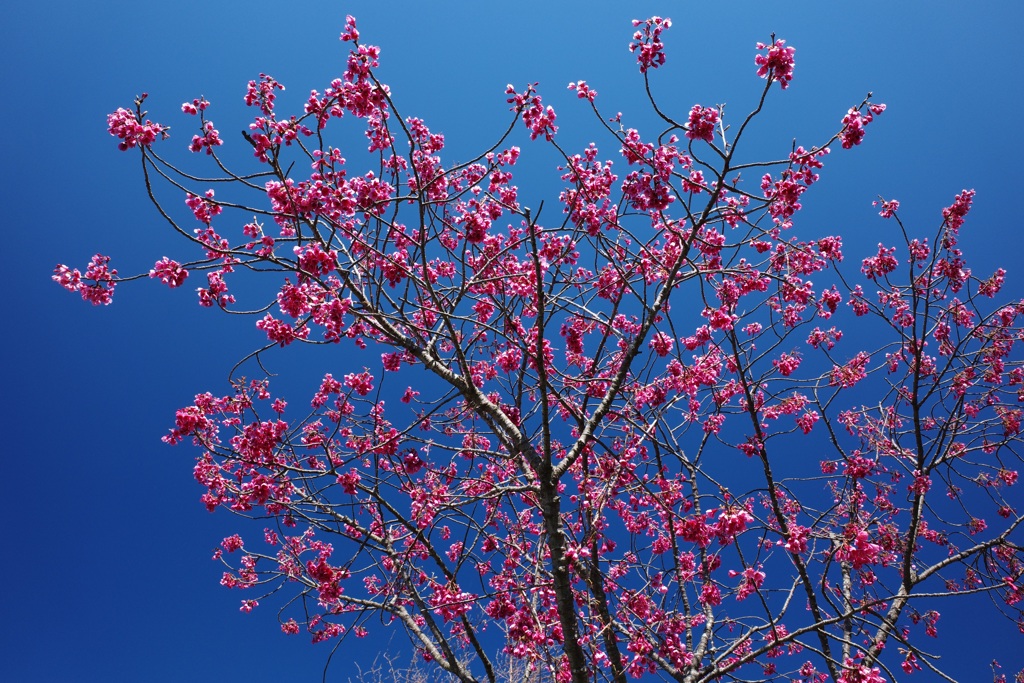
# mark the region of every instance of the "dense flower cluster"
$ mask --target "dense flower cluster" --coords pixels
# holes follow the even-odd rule
[[[786,40],[776,40],[771,45],[759,42],[756,46],[758,50],[765,53],[755,55],[755,63],[758,67],[757,74],[759,76],[779,83],[782,89],[787,89],[792,80],[795,62],[794,58],[795,50],[792,46],[786,47]]]
[[[548,141],[552,141],[558,129],[555,124],[556,114],[551,106],[544,107],[540,96],[536,94],[535,90],[537,83],[528,86],[524,93],[518,93],[512,84],[506,86],[506,94],[510,96],[506,101],[513,105],[512,110],[521,113],[523,121],[530,131],[530,137],[534,140],[541,136]]]
[[[703,140],[707,142],[713,142],[716,127],[719,123],[720,115],[717,108],[707,107],[702,107],[699,105],[694,105],[689,114],[688,129],[685,136],[690,139]]]
[[[219,137],[219,133],[214,127],[214,125],[210,120],[203,123],[202,129],[203,135],[194,135],[189,147],[190,151],[195,152],[199,152],[205,150],[208,155],[213,155],[213,148],[222,145],[224,141]]]
[[[661,40],[661,33],[671,27],[671,19],[654,16],[644,20],[633,20],[633,26],[639,29],[634,33],[633,39],[629,46],[630,51],[636,53],[641,73],[645,73],[650,69],[654,69],[665,64],[664,45]]]
[[[866,111],[862,112],[860,108],[851,108],[842,120],[843,128],[841,135],[841,145],[845,150],[860,144],[863,140],[866,126],[873,121],[874,117],[885,111],[887,105],[868,103]],[[883,212],[889,211],[883,207]]]
[[[149,274],[151,278],[156,278],[165,284],[172,288],[180,287],[188,276],[188,272],[176,261],[164,257],[155,263]]]
[[[117,270],[109,268],[110,257],[97,254],[91,260],[84,275],[77,269],[70,269],[64,265],[58,265],[54,271],[53,280],[69,291],[81,293],[82,299],[96,305],[107,305],[111,303],[114,289],[116,285]]]
[[[160,136],[167,136],[167,127],[149,120],[142,121],[140,117],[125,108],[120,108],[107,116],[108,128],[111,135],[121,139],[117,149],[126,151],[137,146],[148,147]]]

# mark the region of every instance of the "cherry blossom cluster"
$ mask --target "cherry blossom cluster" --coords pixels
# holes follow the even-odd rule
[[[107,116],[108,132],[121,140],[117,148],[124,152],[137,146],[147,147],[153,143],[158,136],[166,137],[168,128],[158,123],[153,122],[147,119],[143,122],[141,116],[122,107]]]
[[[772,82],[778,82],[784,91],[791,83],[793,74],[795,49],[791,46],[786,47],[786,40],[776,40],[770,44],[758,42],[756,46],[760,53],[755,56],[755,63],[758,67],[757,75]]]
[[[883,200],[880,202],[881,208],[879,215],[884,218],[891,218],[896,215],[897,211],[899,210],[900,202],[894,199],[895,200]],[[874,202],[874,205],[879,205],[879,202]]]
[[[581,80],[574,83],[570,82],[568,85],[568,90],[576,91],[578,99],[585,99],[592,103],[596,99],[598,92],[593,89],[584,81]]]
[[[841,135],[841,144],[844,149],[849,149],[859,144],[863,141],[866,126],[873,121],[874,117],[885,111],[887,105],[881,104],[868,103],[867,110],[862,112],[860,108],[851,108],[842,120],[843,128]],[[883,207],[883,212],[887,211]]]
[[[964,218],[969,211],[975,194],[975,190],[963,190],[956,198],[953,204],[943,210],[943,216],[950,231],[956,233],[963,224]]]
[[[155,263],[149,274],[150,278],[156,278],[171,288],[175,288],[181,286],[188,277],[188,271],[177,262],[166,257],[163,257]]]
[[[204,98],[197,98],[192,100],[192,102],[186,102],[181,105],[182,112],[189,115],[196,115],[200,112],[204,111],[209,107],[210,102]]]
[[[269,75],[261,73],[258,81],[254,80],[249,81],[244,99],[247,106],[257,106],[267,118],[273,116],[274,106],[276,95],[275,91],[282,91],[286,88]]]
[[[654,16],[644,20],[633,20],[633,26],[639,29],[633,34],[633,39],[629,46],[630,51],[637,54],[637,61],[640,67],[640,72],[645,73],[650,69],[655,69],[665,64],[664,44],[661,40],[661,33],[672,26],[671,19]]]
[[[210,121],[205,121],[202,126],[202,135],[194,135],[189,146],[190,151],[195,152],[199,152],[205,150],[208,155],[213,155],[213,148],[222,145],[223,141],[219,136],[219,132],[214,128],[214,124]]]
[[[524,93],[518,93],[512,84],[506,86],[506,94],[510,96],[506,101],[513,105],[512,111],[521,112],[523,121],[530,131],[530,136],[532,140],[542,137],[548,141],[552,141],[558,129],[555,124],[556,116],[554,109],[550,105],[545,108],[540,96],[535,93],[536,83],[528,86]]]
[[[117,270],[109,268],[110,257],[97,254],[91,259],[84,275],[77,269],[70,269],[64,265],[58,265],[54,271],[53,280],[69,291],[81,293],[82,299],[96,305],[109,305],[112,301],[113,292],[116,285]]]
[[[690,111],[689,118],[688,129],[686,133],[686,137],[693,140],[703,140],[710,143],[714,140],[715,129],[719,122],[720,118],[720,114],[718,108],[704,107],[695,104]]]

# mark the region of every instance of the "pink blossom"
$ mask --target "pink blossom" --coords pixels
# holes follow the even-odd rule
[[[54,275],[50,278],[69,291],[81,293],[82,299],[96,305],[109,305],[112,300],[113,293],[116,283],[117,270],[109,268],[110,257],[96,254],[91,260],[84,275],[77,269],[71,269],[60,263],[54,270]],[[92,284],[86,283],[92,280]]]
[[[870,305],[864,296],[861,285],[857,285],[850,293],[850,296],[847,305],[851,306],[858,317],[865,315],[870,311]]]
[[[208,225],[212,222],[212,218],[222,213],[223,209],[220,205],[214,201],[214,190],[210,189],[205,193],[205,197],[199,197],[190,193],[186,194],[186,203],[192,211],[197,220],[202,223]],[[222,246],[226,247],[226,243]]]
[[[1024,411],[997,406],[996,412],[1000,419],[1003,427],[1003,435],[1006,437],[1016,436],[1021,432],[1022,418],[1024,418]]]
[[[346,17],[344,29],[340,36],[340,41],[351,41],[353,42],[358,41],[360,34],[356,27],[356,19],[351,15],[347,15]]]
[[[847,149],[860,144],[863,140],[866,126],[873,121],[874,116],[883,113],[887,105],[881,104],[869,104],[867,111],[862,113],[858,108],[851,108],[842,120],[844,127],[840,135],[842,148]],[[881,216],[888,218],[898,207],[897,201],[891,210],[886,209],[884,202]]]
[[[898,260],[894,257],[895,247],[886,248],[883,244],[879,243],[877,255],[863,259],[861,270],[864,275],[873,280],[886,275],[894,271],[899,264]]]
[[[853,535],[846,542],[835,551],[835,556],[837,560],[850,562],[855,570],[867,565],[879,563],[882,549],[878,544],[870,542],[868,532],[855,528],[848,532],[848,536]]]
[[[648,69],[657,68],[665,63],[664,46],[660,37],[663,31],[671,27],[671,19],[654,16],[646,20],[633,20],[633,27],[642,27],[634,33],[632,42],[628,45],[631,52],[637,53],[637,59],[641,73],[646,73]]]
[[[969,211],[971,207],[973,199],[976,193],[975,190],[963,190],[956,198],[952,205],[943,209],[942,213],[947,225],[952,232],[956,233],[962,225],[965,217]]]
[[[568,85],[568,90],[576,90],[578,99],[587,99],[590,103],[594,101],[597,95],[597,91],[590,88],[586,82],[581,80],[574,83],[571,81]]]
[[[703,432],[718,435],[721,431],[722,426],[727,416],[720,414],[716,414],[708,417],[703,424]]]
[[[808,411],[801,414],[796,420],[798,426],[804,434],[810,433],[815,423],[820,419],[820,415],[814,411]]]
[[[197,98],[190,102],[186,102],[181,105],[182,112],[188,115],[196,115],[198,112],[203,111],[211,104],[204,98]]]
[[[506,102],[513,104],[512,110],[521,113],[523,121],[529,130],[531,139],[543,136],[547,141],[552,141],[558,129],[555,124],[556,114],[551,106],[544,107],[540,96],[535,94],[537,83],[529,84],[524,93],[518,93],[510,83],[506,88],[506,94],[510,95]]]
[[[927,242],[927,238],[923,241],[917,239],[913,239],[908,246],[908,251],[912,260],[917,264],[922,265],[928,260],[931,250]]]
[[[158,278],[162,282],[171,288],[175,288],[181,286],[188,276],[188,271],[181,267],[179,263],[166,257],[164,257],[155,263],[149,274],[150,278]]]
[[[979,294],[990,298],[998,294],[1004,284],[1006,272],[1004,268],[999,268],[990,278],[980,283],[978,287]]]
[[[121,141],[118,145],[119,149],[123,151],[139,146],[144,147],[149,147],[159,134],[166,139],[168,128],[157,123],[147,120],[143,123],[140,118],[127,109],[120,108],[107,116],[108,130],[112,136],[118,137]]]
[[[242,538],[237,534],[235,534],[222,540],[221,545],[226,552],[231,553],[242,548],[244,544]]]
[[[361,396],[365,396],[373,390],[373,377],[367,370],[361,373],[350,373],[345,375],[344,380],[344,385],[352,389]]]
[[[692,140],[703,140],[710,143],[714,141],[715,127],[719,122],[719,112],[717,108],[709,107],[702,107],[697,103],[690,109],[689,118],[688,129],[686,133],[686,137]]]
[[[756,437],[747,437],[744,443],[738,444],[737,448],[749,458],[757,456],[760,457],[764,455],[764,447],[762,442]]]
[[[831,289],[821,292],[818,305],[819,313],[823,319],[828,319],[834,314],[842,300],[842,296],[834,285]]]
[[[412,475],[418,472],[425,464],[416,450],[412,449],[403,457],[403,464],[407,474]]]
[[[249,81],[246,94],[244,100],[247,106],[258,106],[266,116],[272,116],[276,97],[275,90],[284,91],[285,87],[270,76],[262,73],[259,76],[259,81]]]
[[[759,51],[767,50],[767,54],[756,54],[755,63],[758,67],[757,76],[779,82],[782,89],[786,89],[792,80],[795,49],[791,47],[785,47],[785,40],[776,40],[772,45],[758,42],[756,46]]]
[[[703,605],[716,606],[721,604],[721,595],[718,586],[711,581],[707,581],[703,584],[699,600]]]
[[[790,523],[789,532],[787,539],[783,545],[788,552],[795,554],[807,552],[808,544],[809,529],[799,525]]]
[[[287,279],[278,294],[277,299],[281,311],[292,318],[297,318],[310,312],[312,306],[316,299],[315,290],[308,287],[306,283],[301,283],[297,286],[293,285]]]
[[[208,288],[198,288],[199,302],[202,307],[212,307],[216,305],[221,308],[225,308],[235,301],[234,295],[228,294],[228,287],[223,279],[223,275],[228,270],[223,269],[207,273]]]
[[[333,251],[324,251],[318,242],[312,242],[302,247],[296,246],[293,250],[297,257],[299,264],[303,272],[313,276],[325,276],[337,267],[337,254]]]
[[[451,621],[469,612],[471,607],[477,596],[473,594],[463,591],[456,586],[452,584],[447,586],[435,586],[433,594],[428,599],[428,603],[445,622]]]
[[[931,486],[932,482],[930,477],[926,475],[922,475],[917,469],[913,472],[914,480],[912,484],[907,487],[909,492],[919,495],[923,495],[927,493]]]
[[[761,187],[764,197],[770,201],[769,212],[775,223],[784,229],[791,227],[792,223],[789,219],[802,208],[800,198],[807,188],[805,180],[790,169],[785,169],[777,180],[773,179],[771,175],[766,173],[761,180]]]
[[[847,658],[843,664],[843,671],[837,680],[837,683],[886,683],[886,679],[881,674],[879,668],[876,667],[872,668],[865,665],[858,664],[857,661]]]
[[[347,62],[347,67],[344,76],[345,81],[357,85],[361,85],[369,81],[370,70],[379,66],[380,47],[372,45],[359,45],[350,52]]]
[[[830,384],[834,386],[838,386],[842,388],[851,388],[866,377],[866,373],[865,368],[870,357],[865,352],[859,352],[853,359],[843,366],[834,366],[830,376]]]
[[[337,482],[345,494],[352,495],[356,495],[358,492],[358,488],[361,478],[359,472],[354,469],[346,473],[338,475]]]
[[[713,529],[721,545],[728,545],[740,534],[746,529],[746,525],[754,521],[754,517],[746,510],[740,507],[724,508],[720,513],[718,520],[713,527]]]
[[[800,355],[796,353],[790,354],[784,353],[779,358],[772,361],[773,366],[777,368],[782,376],[789,376],[799,367],[801,360]]]
[[[203,123],[202,129],[203,135],[194,135],[188,149],[193,152],[199,152],[205,149],[207,155],[212,155],[214,147],[222,145],[224,141],[219,137],[219,133],[214,127],[214,125],[210,120]]]
[[[309,332],[308,326],[303,326],[296,328],[289,324],[283,321],[275,319],[269,312],[265,317],[256,323],[256,327],[266,332],[269,340],[277,343],[283,347],[292,343],[293,341],[308,338]]]
[[[879,215],[884,218],[890,218],[894,216],[899,209],[900,203],[898,200],[892,199],[894,200],[881,200],[881,210]],[[874,202],[875,206],[879,204],[879,202]]]
[[[71,269],[62,264],[58,264],[54,270],[54,275],[50,278],[69,291],[77,292],[82,288],[81,273],[78,269]]]
[[[842,332],[833,327],[826,331],[821,330],[819,327],[815,327],[813,331],[808,335],[807,343],[816,349],[823,346],[825,350],[831,350],[842,337]]]
[[[724,306],[715,309],[709,308],[705,308],[701,315],[709,321],[710,328],[717,330],[731,330],[735,322],[738,318],[729,311],[728,307]]]
[[[658,332],[653,336],[648,345],[652,349],[660,356],[664,357],[670,353],[674,345],[674,341],[672,337],[663,332]]]
[[[736,597],[737,601],[743,600],[761,587],[766,577],[765,573],[752,567],[748,567],[741,572],[734,570],[729,570],[728,575],[731,577],[742,576],[743,578],[737,590]]]
[[[322,381],[320,388],[314,396],[311,405],[314,409],[319,408],[326,403],[329,395],[336,394],[340,394],[342,386],[330,373],[326,373]]]
[[[913,652],[907,652],[907,658],[901,663],[901,667],[906,674],[911,674],[915,671],[920,671],[922,668],[916,656]]]

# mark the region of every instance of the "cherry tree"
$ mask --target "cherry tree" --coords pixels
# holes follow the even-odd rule
[[[404,113],[377,74],[380,47],[364,43],[351,16],[340,38],[351,46],[345,72],[290,116],[274,108],[282,85],[266,74],[250,82],[244,100],[255,112],[243,136],[254,157],[249,170],[230,169],[219,153],[224,142],[203,97],[181,105],[196,131],[188,145],[208,171],[187,171],[158,152],[170,129],[146,117],[144,95],[107,118],[120,149],[141,155],[145,188],[160,215],[197,252],[191,261],[157,260],[147,275],[175,289],[198,279],[199,305],[249,318],[266,341],[232,371],[231,386],[180,409],[165,442],[194,444],[203,505],[255,520],[224,541],[214,556],[226,565],[221,584],[243,592],[242,610],[276,608],[282,632],[345,644],[388,626],[404,629],[422,660],[461,681],[496,681],[509,669],[525,680],[773,680],[878,683],[921,671],[924,678],[949,680],[928,644],[947,599],[987,594],[994,609],[1024,626],[1021,513],[1012,500],[1019,458],[1024,376],[1019,350],[1024,303],[1000,301],[1005,271],[975,276],[958,245],[975,191],[955,193],[929,229],[903,224],[896,199],[877,202],[894,239],[848,265],[839,235],[793,236],[797,213],[834,147],[855,148],[885,107],[866,98],[838,116],[832,138],[782,148],[772,160],[743,156],[751,124],[794,79],[794,48],[774,36],[755,47],[753,70],[763,80],[755,109],[731,121],[720,104],[669,112],[652,93],[654,71],[666,65],[664,18],[635,21],[631,49],[662,130],[648,135],[599,110],[598,93],[583,80],[567,86],[593,114],[595,142],[583,150],[562,149],[556,115],[533,84],[507,87],[508,126],[488,149],[463,164],[445,160],[445,137]],[[287,401],[275,393],[263,361],[298,345],[322,346],[326,371],[312,395]],[[540,145],[559,156],[559,192],[530,209],[515,181],[518,159]],[[52,279],[94,304],[109,304],[122,276],[99,254],[84,271],[59,265]],[[843,326],[872,326],[872,348],[853,346]]]

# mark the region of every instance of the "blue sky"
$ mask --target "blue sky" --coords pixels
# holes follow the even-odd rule
[[[8,254],[14,257],[1,354],[7,361],[0,403],[4,432],[6,539],[0,570],[0,679],[14,681],[319,680],[329,649],[278,633],[270,612],[238,613],[239,594],[220,588],[211,549],[239,525],[232,517],[205,513],[191,475],[192,453],[160,444],[176,410],[201,390],[219,391],[232,364],[262,341],[255,328],[196,306],[192,285],[172,292],[149,281],[120,286],[112,306],[95,309],[49,282],[56,262],[83,267],[94,252],[109,254],[122,274],[147,271],[159,256],[187,258],[190,252],[163,226],[145,198],[136,155],[119,153],[105,129],[105,115],[147,90],[152,118],[173,126],[171,143],[183,149],[192,135],[178,105],[202,94],[213,102],[212,116],[229,145],[239,148],[245,82],[265,71],[289,87],[278,106],[298,110],[310,88],[322,89],[343,71],[346,48],[337,39],[347,12],[357,16],[364,41],[382,46],[382,74],[404,114],[418,116],[448,137],[448,161],[469,156],[494,140],[506,122],[505,85],[540,81],[540,91],[559,113],[560,140],[567,149],[580,149],[598,134],[565,84],[583,78],[600,92],[599,104],[643,125],[641,83],[627,48],[633,17],[672,16],[667,67],[652,75],[656,92],[680,113],[698,101],[744,112],[760,89],[753,67],[754,43],[774,32],[798,49],[794,86],[772,96],[750,154],[779,157],[794,139],[813,144],[837,130],[843,113],[870,91],[890,109],[872,125],[861,148],[832,155],[797,222],[799,234],[842,234],[849,257],[864,257],[890,227],[870,204],[877,195],[901,199],[904,220],[930,236],[942,208],[964,187],[979,191],[963,242],[977,273],[1007,267],[1009,290],[1024,293],[1018,210],[1022,151],[1019,27],[1024,25],[1024,9],[1019,2],[703,3],[659,2],[305,2],[295,8],[266,0],[153,3],[6,3],[0,11],[7,137],[0,171]],[[559,187],[551,159],[525,147],[521,196],[554,202]],[[965,680],[982,680],[987,661],[972,661],[971,639],[1005,638],[1009,630],[977,631],[943,623],[966,640],[948,654]],[[295,353],[294,372],[311,376],[324,373],[323,355]],[[347,681],[348,668],[335,664],[327,680]]]

